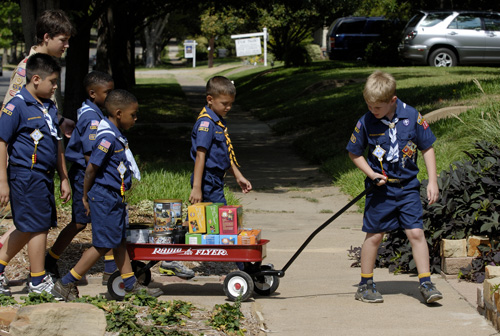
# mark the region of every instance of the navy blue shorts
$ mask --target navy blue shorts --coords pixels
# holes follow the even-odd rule
[[[423,229],[423,210],[420,195],[420,188],[411,188],[407,189],[396,184],[386,184],[382,186],[374,188],[374,191],[366,196],[365,208],[363,222],[363,231],[369,233],[379,233],[391,231],[401,227],[404,229],[413,229],[418,228]]]
[[[8,165],[8,173],[10,193],[10,200],[13,219],[16,229],[22,232],[43,232],[57,226],[57,217],[54,193],[54,189],[53,172],[49,173],[33,169],[18,166]]]
[[[83,187],[85,172],[84,168],[77,164],[73,164],[68,174],[71,185],[72,191],[72,222],[80,224],[86,224],[91,222],[91,217],[86,215],[86,210],[84,207],[82,199],[83,197]]]
[[[224,193],[224,177],[219,175],[213,174],[205,170],[203,177],[202,184],[202,196],[203,202],[207,202],[220,203],[227,204]],[[193,174],[191,177],[191,187],[193,184]]]
[[[92,232],[93,246],[100,248],[116,248],[121,244],[122,240],[126,238],[126,231],[127,203],[123,202],[120,193],[104,187],[99,184],[94,184],[88,194],[88,199],[91,212]]]

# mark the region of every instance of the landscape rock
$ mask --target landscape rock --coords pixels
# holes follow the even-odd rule
[[[466,239],[453,240],[447,239],[442,239],[440,247],[440,251],[441,257],[447,258],[450,257],[456,257],[454,258],[462,257],[466,257],[467,255],[467,243]]]
[[[16,308],[8,307],[0,307],[0,326],[7,326],[11,324],[11,323],[14,319],[17,313],[17,309]]]
[[[13,336],[38,336],[42,335],[61,336],[79,336],[83,335],[90,336],[101,336],[105,334],[106,328],[106,320],[104,312],[98,308],[90,304],[82,303],[46,303],[43,304],[21,307],[18,311],[17,315],[10,325],[9,333]]]

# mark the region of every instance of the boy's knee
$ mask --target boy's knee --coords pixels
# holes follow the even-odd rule
[[[418,228],[419,229],[407,229],[405,232],[410,242],[415,241],[425,240],[424,230],[423,232],[423,230]]]

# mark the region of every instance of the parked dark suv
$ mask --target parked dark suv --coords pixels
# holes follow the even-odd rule
[[[500,13],[487,11],[421,11],[408,22],[405,28],[402,41],[398,48],[400,55],[405,59],[417,63],[421,63],[439,67],[454,66],[459,64],[500,63]]]
[[[380,39],[381,35],[384,30],[384,26],[391,23],[383,17],[343,17],[334,21],[329,28],[327,36],[328,40],[327,45],[327,53],[331,59],[352,59],[363,58],[365,54],[365,50],[369,43]]]

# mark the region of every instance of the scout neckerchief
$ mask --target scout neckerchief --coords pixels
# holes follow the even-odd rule
[[[116,136],[115,132],[112,131],[111,127],[108,122],[104,119],[102,119],[99,124],[97,132],[96,138],[102,134],[108,133],[114,136],[122,143],[125,148],[125,152],[127,160],[129,163],[129,167],[132,172],[134,177],[138,180],[142,179],[141,178],[140,172],[133,155],[131,151],[128,146],[128,142],[125,138]],[[124,196],[125,191],[124,176],[127,169],[122,160],[117,168],[121,178],[122,182],[120,190],[121,192],[121,196]]]
[[[206,111],[206,110],[205,106],[200,113],[197,119],[197,120],[203,117],[207,117],[214,122],[223,129],[226,140],[227,147],[231,164],[235,164],[238,167],[240,167],[236,159],[233,146],[232,145],[230,138],[228,134],[227,128],[219,119],[216,123],[213,119]]]
[[[81,107],[77,110],[77,120],[79,120],[83,114],[89,111],[91,111],[95,112],[99,115],[100,119],[103,119],[103,116],[101,116],[100,111],[96,111],[91,105],[89,105],[86,100],[85,102],[83,102]]]
[[[396,125],[399,120],[398,118],[394,118],[392,122],[389,121],[385,119],[380,119],[381,122],[389,127],[389,135],[391,142],[391,146],[388,154],[387,157],[388,162],[394,163],[398,161],[399,157],[399,150],[397,140],[397,132]]]
[[[49,128],[51,136],[53,136],[57,140],[61,140],[61,137],[58,136],[56,127],[55,126],[49,113],[48,114],[48,109],[43,104],[39,102],[35,99],[36,103],[33,105],[42,111],[43,117],[46,123]],[[37,153],[36,155],[38,145],[40,140],[44,137],[43,133],[38,129],[35,129],[30,135],[34,142],[34,151],[32,155],[32,163],[31,167],[32,169],[37,160]],[[25,100],[23,96],[19,92],[15,97]]]

